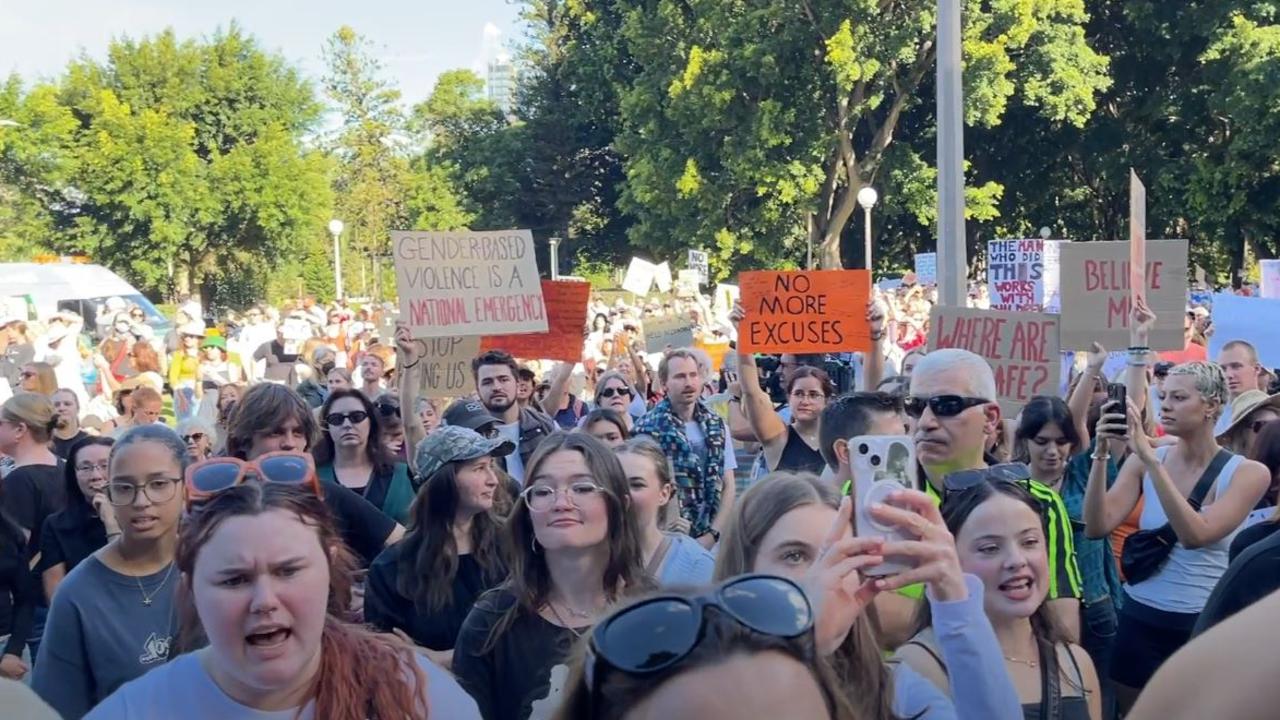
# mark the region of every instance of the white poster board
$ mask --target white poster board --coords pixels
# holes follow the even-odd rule
[[[705,251],[693,250],[688,250],[688,263],[689,268],[698,270],[701,284],[709,284],[709,260],[708,255]]]
[[[918,253],[914,255],[915,261],[914,265],[915,269],[917,283],[921,285],[934,285],[937,281],[937,253]]]
[[[1280,259],[1259,260],[1261,280],[1260,286],[1262,298],[1280,298]]]
[[[658,291],[665,294],[670,292],[672,288],[672,277],[669,264],[665,261],[655,266],[654,281],[657,287]]]
[[[1037,239],[1004,239],[988,241],[988,278],[990,309],[1005,311],[1039,311],[1043,308],[1045,293],[1043,276],[1045,240]]]
[[[627,291],[642,297],[648,294],[657,271],[657,267],[653,264],[642,259],[633,257],[628,268],[622,287]]]
[[[1216,359],[1226,343],[1235,340],[1246,340],[1256,348],[1261,366],[1271,368],[1280,367],[1280,325],[1268,319],[1280,318],[1280,299],[1243,297],[1227,293],[1213,294],[1211,315],[1214,331],[1209,339],[1208,355],[1211,360]]]

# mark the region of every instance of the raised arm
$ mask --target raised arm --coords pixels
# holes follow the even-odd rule
[[[407,446],[406,458],[411,469],[416,473],[415,460],[417,444],[425,437],[425,431],[419,414],[416,410],[416,400],[421,387],[421,362],[426,349],[425,344],[415,341],[407,325],[403,323],[396,323],[394,334],[397,353],[396,365],[398,369],[399,383],[398,393]]]
[[[1124,414],[1116,411],[1116,402],[1107,404],[1097,426],[1098,444],[1093,456],[1084,502],[1085,535],[1093,539],[1104,538],[1123,522],[1136,505],[1141,495],[1142,476],[1145,470],[1143,461],[1132,454],[1122,466],[1112,487],[1107,489],[1107,462],[1110,458],[1108,449],[1113,439],[1122,439],[1139,428],[1131,427]]]
[[[870,352],[866,353],[863,364],[862,390],[869,392],[875,390],[884,375],[885,345],[885,326],[886,310],[880,301],[873,298],[867,302],[867,317],[872,343],[872,348]]]
[[[1067,403],[1077,430],[1077,434],[1081,439],[1081,449],[1087,448],[1092,440],[1089,436],[1087,422],[1090,405],[1097,380],[1102,377],[1102,368],[1107,357],[1107,350],[1100,344],[1095,342],[1087,355],[1086,367],[1083,375],[1077,383]]]
[[[774,409],[769,395],[760,387],[758,371],[753,354],[738,348],[739,379],[742,398],[741,406],[744,416],[751,428],[756,440],[765,445],[777,442],[779,438],[785,438],[787,427]],[[736,328],[743,318],[743,308],[736,302],[730,314],[730,320]]]
[[[548,391],[542,402],[544,413],[553,418],[559,410],[560,406],[566,395],[569,381],[572,376],[574,363],[562,362],[556,365],[553,371]]]

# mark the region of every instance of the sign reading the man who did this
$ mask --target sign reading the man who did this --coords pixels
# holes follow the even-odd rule
[[[867,270],[756,271],[740,273],[739,285],[745,316],[740,326],[738,342],[744,351],[767,353],[812,353],[868,351],[872,346],[866,314],[871,282]]]
[[[489,232],[437,232],[393,231],[391,244],[396,273],[402,320],[408,324],[415,338],[546,332],[549,327],[535,257],[532,235],[527,229]]]

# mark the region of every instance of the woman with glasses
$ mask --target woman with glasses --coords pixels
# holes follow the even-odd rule
[[[1187,642],[1208,597],[1227,567],[1229,545],[1271,484],[1270,472],[1261,464],[1218,447],[1213,428],[1227,403],[1226,379],[1219,365],[1192,361],[1171,369],[1160,393],[1160,419],[1167,435],[1178,439],[1177,444],[1156,448],[1143,425],[1136,404],[1122,409],[1117,402],[1110,403],[1096,429],[1100,439],[1125,439],[1131,451],[1112,487],[1106,488],[1106,453],[1095,451],[1084,504],[1087,535],[1105,538],[1143,500],[1138,532],[1126,539],[1124,601],[1120,614],[1111,671],[1121,712],[1126,711],[1162,662]],[[1129,550],[1143,547],[1143,542],[1157,542],[1167,550],[1138,568],[1128,562]]]
[[[46,600],[51,601],[55,591],[66,575],[85,559],[121,534],[121,529],[106,493],[109,475],[108,457],[115,440],[107,437],[88,437],[72,447],[64,464],[66,507],[45,520],[41,533],[39,569]]]
[[[1046,527],[1039,503],[1021,484],[989,475],[962,490],[949,490],[940,512],[953,538],[963,572],[981,579],[985,611],[999,641],[1003,670],[1012,679],[1022,706],[1022,716],[1028,720],[1102,720],[1102,697],[1093,663],[1082,647],[1071,643],[1045,604],[1049,585],[1049,564],[1046,549]],[[962,690],[961,666],[939,651],[942,633],[934,607],[922,606],[918,634],[898,652],[913,668],[953,696]]]
[[[687,534],[687,527],[678,510],[673,466],[658,444],[648,437],[641,436],[626,441],[616,451],[626,475],[629,488],[630,508],[639,529],[646,574],[663,586],[700,586],[711,580],[715,562],[714,556]]]
[[[45,362],[30,362],[22,366],[20,370],[20,390],[51,397],[58,387],[58,380],[52,365]]]
[[[183,507],[182,477],[187,461],[186,447],[172,430],[159,424],[133,426],[119,437],[110,452],[107,494],[122,533],[75,567],[62,582],[52,602],[32,683],[33,689],[66,719],[80,718],[122,684],[166,663],[177,621],[174,591],[180,579],[174,564],[177,530]]]
[[[585,434],[556,432],[543,439],[526,468],[526,487],[502,530],[509,553],[510,580],[479,599],[461,627],[452,664],[459,681],[477,701],[485,720],[519,720],[548,717],[557,704],[567,673],[570,649],[600,616],[606,606],[626,594],[642,592],[653,585],[643,570],[639,534],[628,508],[626,476],[615,455],[595,439]]]
[[[189,462],[193,463],[207,459],[213,455],[213,449],[217,442],[217,435],[215,429],[208,423],[200,417],[193,417],[179,422],[176,429],[179,436],[187,447]]]
[[[407,463],[407,452],[406,425],[402,419],[399,400],[395,394],[390,392],[386,392],[377,396],[373,401],[373,405],[379,417],[380,423],[380,430],[377,436],[384,449],[395,462],[402,463]]]
[[[582,657],[576,658],[557,717],[561,720],[671,720],[681,718],[787,718],[864,720],[851,706],[829,664],[816,657],[812,610],[800,587],[782,577],[756,576],[735,577],[704,593],[692,591],[643,598],[610,614],[593,629]]]
[[[396,461],[380,440],[386,416],[358,389],[336,391],[330,395],[320,409],[322,436],[313,451],[316,461],[318,475],[322,481],[338,484],[357,493],[388,516],[403,524],[408,522],[410,505],[413,501],[414,491],[407,464]]]
[[[499,547],[499,518],[493,513],[495,499],[502,491],[494,458],[509,455],[515,445],[501,438],[488,439],[467,428],[447,425],[420,442],[415,452],[415,464],[424,478],[412,509],[411,529],[403,540],[384,551],[369,567],[364,605],[365,621],[385,631],[401,631],[426,650],[429,658],[449,669],[459,630],[479,595],[503,581],[507,573]]]
[[[179,544],[175,584],[181,584],[181,626],[175,658],[118,689],[87,717],[94,719],[182,717],[188,720],[221,720],[229,718],[457,718],[467,720],[478,718],[475,705],[449,676],[395,637],[375,633],[350,621],[348,614],[352,596],[353,560],[334,527],[332,516],[315,494],[315,487],[253,482],[217,490],[189,509]]]
[[[767,471],[784,471],[821,473],[826,466],[819,449],[820,417],[829,399],[835,392],[835,387],[824,370],[808,366],[800,367],[791,373],[785,385],[790,421],[785,422],[775,409],[768,393],[761,386],[754,354],[739,350],[738,355],[740,396],[732,396],[731,402],[739,403],[756,439],[762,444],[762,453]],[[742,306],[736,302],[729,321],[737,328],[745,315]]]
[[[816,606],[816,638],[819,651],[833,663],[843,692],[862,720],[1017,717],[1018,702],[1008,678],[1002,670],[997,640],[982,610],[984,593],[980,581],[962,573],[951,537],[932,503],[920,493],[910,493],[901,502],[912,510],[886,507],[876,511],[879,521],[902,528],[914,541],[885,544],[881,539],[851,536],[852,503],[839,497],[832,485],[809,474],[775,473],[749,488],[736,506],[719,548],[715,576],[719,581],[745,573],[771,573],[803,583]],[[952,662],[958,689],[954,701],[904,663],[885,664],[873,627],[877,623],[868,607],[879,592],[891,592],[918,581],[927,584],[927,599],[936,616],[942,654]],[[859,574],[879,564],[887,554],[908,557],[916,569],[882,580]]]

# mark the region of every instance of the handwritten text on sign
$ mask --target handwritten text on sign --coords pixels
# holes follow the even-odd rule
[[[465,396],[474,392],[475,388],[470,363],[479,353],[480,337],[442,337],[418,340],[419,349],[422,353],[419,365],[419,394],[424,397],[435,398],[452,398]]]
[[[1044,301],[1044,241],[1040,239],[1022,239],[1018,240],[993,240],[988,243],[988,280],[991,309],[1040,311]]]
[[[542,280],[543,296],[548,318],[549,330],[543,333],[485,336],[480,350],[501,349],[518,358],[529,360],[543,359],[576,362],[581,359],[583,352],[583,336],[591,285],[585,282],[577,281],[558,281]]]
[[[547,322],[531,234],[527,229],[495,232],[426,232],[396,231],[392,233],[392,245],[403,321],[408,323],[415,338],[508,333],[546,332]]]
[[[968,350],[985,358],[991,366],[995,377],[998,398],[1006,415],[1012,417],[1032,396],[1057,394],[1061,364],[1059,348],[1059,317],[1051,314],[951,308],[938,306],[932,311],[929,349],[956,348]]]
[[[1108,348],[1128,348],[1132,303],[1130,293],[1130,248],[1128,242],[1087,242],[1061,245],[1062,344],[1065,349],[1086,350],[1096,341]],[[1148,343],[1152,350],[1181,350],[1185,346],[1183,333],[1188,271],[1186,240],[1164,240],[1145,242],[1146,263],[1145,272],[1146,300],[1157,318]]]
[[[870,331],[866,318],[866,306],[869,297],[870,277],[866,270],[831,270],[827,271],[757,271],[741,273],[739,283],[745,316],[740,329],[739,342],[745,351],[772,353],[814,353],[871,350]]]

